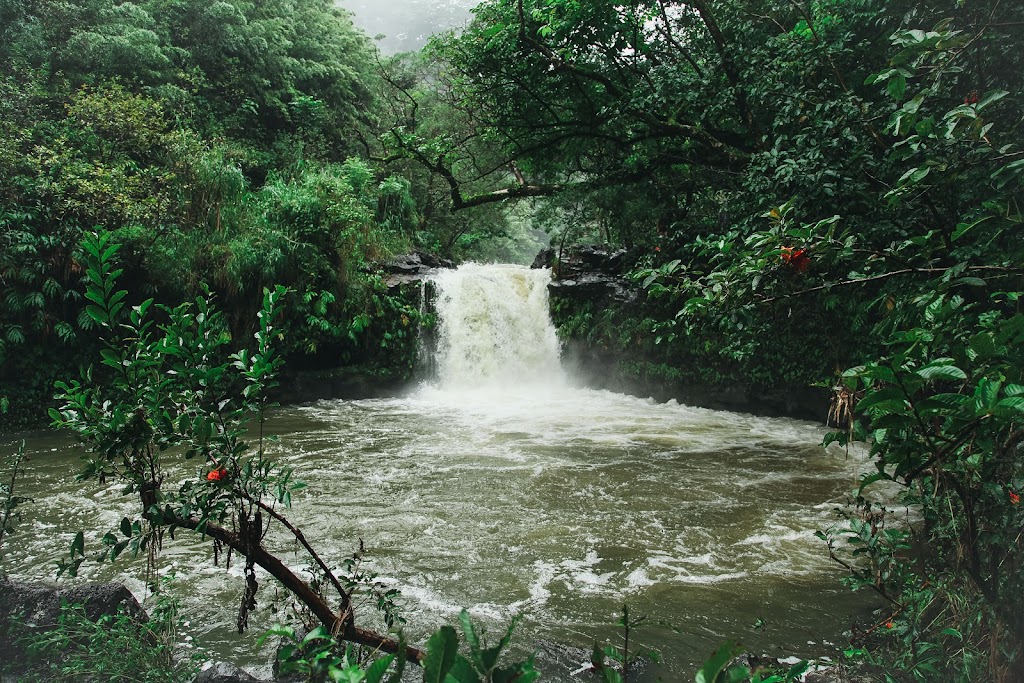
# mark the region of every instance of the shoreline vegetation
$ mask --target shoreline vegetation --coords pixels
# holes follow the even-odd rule
[[[551,312],[567,345],[593,357],[617,358],[623,371],[645,382],[749,387],[751,402],[788,387],[817,387],[831,394],[829,443],[867,442],[875,468],[859,482],[842,528],[821,535],[823,551],[847,571],[848,587],[874,594],[887,606],[853,629],[844,657],[874,681],[1012,681],[1024,679],[1024,565],[1021,554],[1024,478],[1024,240],[1021,235],[1024,176],[1024,5],[997,1],[805,0],[791,2],[483,0],[463,30],[438,35],[420,52],[384,57],[331,0],[128,0],[0,2],[0,427],[11,431],[49,419],[92,444],[85,476],[122,481],[140,506],[94,550],[73,542],[61,567],[72,574],[89,554],[157,553],[165,533],[189,529],[243,558],[247,596],[258,590],[252,569],[276,561],[261,543],[266,525],[279,524],[306,549],[325,583],[313,586],[283,563],[273,571],[327,629],[300,650],[327,666],[306,676],[391,677],[399,659],[357,663],[331,637],[367,642],[345,600],[351,590],[284,515],[297,479],[265,458],[262,433],[246,431],[242,418],[260,423],[282,362],[295,373],[367,367],[401,379],[414,372],[418,327],[432,325],[430,312],[388,284],[380,263],[415,250],[453,261],[528,261],[547,242],[559,290]],[[391,633],[372,636],[444,680],[532,680],[528,661],[509,674],[464,621],[461,638],[448,626],[416,652]],[[596,264],[630,286],[571,295],[573,259],[588,259],[583,245],[622,257]],[[31,505],[16,490],[22,461],[14,456],[2,481],[3,541],[32,524]],[[160,457],[181,446],[213,476],[165,489]],[[697,681],[743,680],[728,644],[697,675]],[[893,485],[919,522],[902,526],[872,490]],[[605,681],[628,675],[629,647],[618,670],[596,666]],[[396,618],[383,594],[377,604],[384,619]]]

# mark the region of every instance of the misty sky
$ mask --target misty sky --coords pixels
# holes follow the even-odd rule
[[[354,13],[354,21],[372,37],[382,33],[387,37],[377,42],[383,53],[416,50],[423,46],[429,36],[440,31],[464,24],[471,16],[469,10],[479,0],[340,0],[340,4]]]

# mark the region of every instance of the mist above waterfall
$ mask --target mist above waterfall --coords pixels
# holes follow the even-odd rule
[[[353,12],[355,23],[372,37],[383,36],[377,43],[383,53],[390,54],[421,49],[431,35],[465,24],[471,17],[470,9],[477,4],[479,0],[341,0],[341,6]]]

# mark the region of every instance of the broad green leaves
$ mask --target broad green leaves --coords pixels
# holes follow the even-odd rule
[[[463,610],[460,614],[459,620],[469,651],[468,658],[459,653],[459,638],[454,628],[445,626],[433,634],[427,644],[427,656],[423,662],[424,680],[433,683],[527,683],[539,679],[539,673],[533,668],[532,657],[522,662],[499,668],[499,659],[509,644],[518,619],[514,620],[505,634],[494,647],[488,647],[472,622],[467,612]]]
[[[431,635],[426,644],[426,656],[421,662],[423,683],[531,683],[539,678],[539,673],[534,669],[531,658],[499,667],[499,661],[506,650],[518,619],[513,621],[505,636],[493,647],[488,647],[464,609],[459,618],[469,656],[463,654],[458,632],[452,626],[444,626]],[[318,627],[301,638],[291,627],[276,627],[260,638],[261,643],[273,636],[283,638],[283,644],[279,652],[283,673],[298,673],[310,680],[326,680],[350,683],[400,683],[406,665],[403,640],[401,654],[382,657],[367,665],[363,665],[350,647],[344,647],[325,629]]]

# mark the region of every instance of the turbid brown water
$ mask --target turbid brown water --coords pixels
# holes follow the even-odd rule
[[[525,616],[516,640],[519,654],[530,652],[540,640],[589,647],[595,638],[610,638],[623,602],[650,620],[637,639],[663,652],[665,680],[692,680],[692,667],[725,638],[737,638],[757,650],[775,654],[818,655],[830,653],[854,614],[863,614],[864,600],[838,585],[840,573],[813,532],[835,524],[834,508],[843,505],[863,464],[861,456],[819,446],[824,429],[811,423],[712,411],[574,387],[562,378],[551,382],[548,360],[528,361],[545,371],[532,378],[518,368],[519,383],[501,373],[516,361],[504,360],[487,379],[458,381],[455,371],[400,398],[357,401],[328,401],[276,410],[268,425],[281,437],[270,449],[310,485],[296,500],[290,515],[333,563],[350,556],[362,538],[368,552],[364,566],[401,591],[410,635],[419,640],[441,623],[454,623],[463,606],[495,633],[518,614]],[[33,457],[23,490],[36,497],[20,534],[11,538],[4,565],[14,577],[52,578],[54,562],[80,527],[100,535],[134,507],[115,484],[98,489],[75,481],[76,451],[64,436],[41,433],[26,436]],[[190,623],[188,634],[220,656],[258,667],[268,655],[255,653],[256,634],[283,616],[273,611],[273,585],[266,579],[253,635],[239,636],[232,631],[241,587],[237,565],[228,572],[213,567],[208,548],[186,537],[167,544],[159,562],[162,575],[172,571]],[[114,566],[87,566],[88,578],[123,577],[141,593],[141,562],[120,562]],[[457,313],[447,312],[439,367],[459,365],[442,354],[459,353]],[[505,277],[541,279],[516,285],[527,298],[547,277],[520,271],[487,274],[496,290],[509,291]],[[492,324],[460,304],[468,325]],[[511,326],[508,335],[544,339]],[[529,318],[521,311],[509,310],[510,317]],[[568,679],[565,670],[546,680]]]

